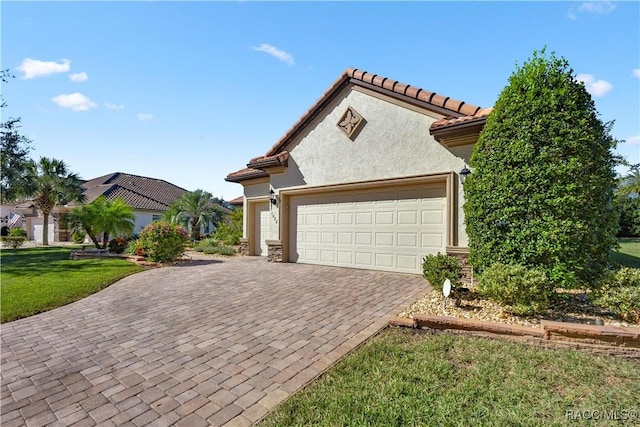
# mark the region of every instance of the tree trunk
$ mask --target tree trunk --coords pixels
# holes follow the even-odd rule
[[[109,237],[109,232],[104,231],[106,232],[103,233],[103,249],[108,249]]]
[[[42,243],[45,247],[49,245],[48,238],[48,229],[49,211],[47,211],[43,210],[43,232]]]
[[[198,240],[199,240],[200,231],[200,227],[198,226],[197,221],[193,221],[192,219],[191,224],[191,240],[194,242]]]

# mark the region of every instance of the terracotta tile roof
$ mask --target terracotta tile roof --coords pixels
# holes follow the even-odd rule
[[[228,202],[230,204],[228,205],[237,206],[242,206],[244,202],[244,197],[242,196],[238,196],[240,197],[235,198]]]
[[[268,173],[258,169],[249,168],[245,168],[229,174],[225,179],[226,181],[233,182],[238,182],[246,180],[264,177],[269,177]]]
[[[463,123],[478,121],[484,121],[489,114],[493,111],[493,107],[489,107],[480,110],[472,115],[468,115],[457,117],[451,117],[451,116],[443,118],[433,123],[430,128],[431,131],[442,128],[459,125]]]
[[[254,158],[249,163],[247,168],[232,173],[227,176],[226,181],[236,182],[261,176],[269,176],[265,173],[252,167],[285,152],[285,148],[305,126],[322,112],[330,102],[333,97],[349,84],[353,84],[395,97],[421,107],[435,111],[446,116],[446,120],[460,119],[464,121],[479,118],[478,114],[486,109],[429,91],[355,68],[348,68],[340,76],[280,139],[264,156]],[[456,123],[447,123],[443,126]]]
[[[136,210],[142,210],[165,211],[170,204],[188,190],[181,188],[163,180],[116,172],[114,173],[95,178],[84,183],[86,202],[88,203],[103,195],[111,200],[121,198]]]
[[[269,167],[286,165],[289,155],[288,151],[283,151],[277,154],[269,156],[261,156],[251,159],[247,167],[255,169],[261,169]]]

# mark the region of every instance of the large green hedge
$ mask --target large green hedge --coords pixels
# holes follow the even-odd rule
[[[470,159],[472,173],[465,182],[465,216],[470,249],[470,262],[479,273],[496,262],[521,265],[542,270],[556,285],[567,287],[586,285],[602,274],[608,263],[609,252],[616,244],[617,217],[611,202],[615,183],[615,160],[611,152],[616,142],[610,133],[610,125],[600,121],[593,101],[583,84],[577,81],[567,61],[541,50],[513,73],[490,114]]]

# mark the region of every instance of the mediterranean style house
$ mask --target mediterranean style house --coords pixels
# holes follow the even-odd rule
[[[265,155],[251,159],[246,168],[230,173],[225,180],[243,185],[244,233],[242,248],[243,254],[267,256],[270,261],[294,262],[421,274],[422,259],[426,254],[449,253],[464,260],[468,252],[462,205],[464,197],[461,181],[468,170],[466,165],[491,108],[482,108],[361,70],[348,68],[323,95]]]
[[[117,172],[89,180],[83,183],[85,197],[88,204],[100,196],[104,196],[111,200],[122,199],[134,209],[134,233],[139,233],[145,226],[154,221],[160,219],[169,205],[188,190],[181,188],[164,180]],[[43,216],[32,200],[27,200],[13,205],[3,205],[0,214],[3,226],[20,227],[25,229],[28,239],[39,243],[43,242]],[[48,232],[48,242],[62,242],[71,241],[70,231],[64,227],[63,216],[80,204],[74,203],[63,206],[56,206],[49,219]],[[8,224],[13,214],[21,216],[12,224]]]

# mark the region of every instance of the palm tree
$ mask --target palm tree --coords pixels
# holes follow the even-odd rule
[[[79,207],[74,208],[72,212],[69,213],[67,219],[69,227],[74,231],[81,231],[88,235],[96,247],[96,248],[100,249],[100,243],[97,238],[99,233],[95,228],[96,219],[98,215],[94,208],[93,204],[85,204]]]
[[[66,164],[61,160],[51,158],[41,157],[38,162],[30,160],[27,166],[27,170],[24,188],[21,188],[21,192],[25,196],[33,198],[34,203],[43,212],[43,245],[48,245],[48,225],[50,213],[58,205],[64,205],[73,201],[84,201],[82,182],[78,175],[69,171]]]
[[[102,248],[107,249],[110,235],[123,234],[132,234],[134,227],[135,216],[133,212],[133,208],[122,199],[110,200],[103,196],[101,196],[90,203],[74,209],[69,216],[69,224],[76,230],[81,230],[88,234],[94,244],[98,249]],[[98,239],[98,235],[102,235],[102,247]]]
[[[92,203],[101,214],[99,225],[100,230],[103,234],[103,244],[105,249],[108,244],[110,235],[124,234],[129,235],[133,233],[134,227],[135,216],[133,212],[133,208],[122,199],[116,199],[112,201],[101,195]]]
[[[636,197],[640,196],[640,164],[630,165],[630,172],[619,180],[619,192],[624,195],[631,196],[635,195]]]
[[[200,227],[211,221],[215,226],[222,218],[223,214],[222,208],[217,204],[212,201],[212,195],[206,191],[198,189],[192,192],[185,193],[170,206],[169,210],[174,217],[176,222],[184,220],[188,221],[192,241],[199,240]],[[176,217],[175,213],[176,209],[179,213]]]

